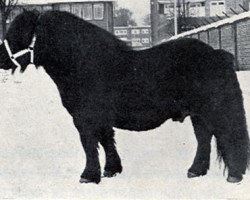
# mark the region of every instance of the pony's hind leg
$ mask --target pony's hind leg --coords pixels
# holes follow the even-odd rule
[[[111,127],[107,127],[102,130],[100,142],[104,149],[106,156],[106,163],[104,169],[104,176],[107,177],[112,177],[116,175],[116,173],[120,173],[122,172],[122,168],[121,161],[116,149],[115,144],[114,135],[114,131]]]
[[[188,177],[191,178],[206,175],[208,168],[209,170],[210,161],[211,143],[212,133],[211,131],[200,116],[192,116],[191,118],[194,129],[194,130],[198,144],[197,149],[196,155],[195,157],[192,165],[188,171]]]
[[[220,115],[220,121],[218,118],[216,123],[214,121],[215,127],[214,134],[216,138],[218,154],[219,157],[223,159],[225,166],[228,170],[228,176],[227,181],[233,183],[240,182],[243,178],[243,173],[244,175],[247,167],[248,167],[249,155],[249,140],[245,122],[244,111],[240,109],[234,110],[235,107],[241,107],[241,105],[232,105],[225,113]]]
[[[74,121],[74,123],[80,134],[80,137],[82,145],[86,154],[86,166],[81,176],[80,183],[91,183],[89,182],[99,183],[101,179],[101,173],[99,160],[98,153],[99,132],[100,130],[92,126],[87,125],[89,124],[84,124],[82,119],[79,117],[73,117]]]
[[[234,183],[239,182],[242,180],[249,163],[249,138],[246,125],[245,113],[244,111],[242,97],[239,89],[231,87],[231,90],[225,90],[224,94],[220,96],[222,97],[213,98],[213,103],[210,108],[204,115],[209,123],[216,138],[217,146],[217,150],[219,158],[224,161],[226,169],[228,169],[228,176],[227,181]],[[223,101],[218,99],[223,98]]]

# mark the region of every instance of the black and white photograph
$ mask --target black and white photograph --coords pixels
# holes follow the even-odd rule
[[[35,199],[134,200],[186,199],[250,199],[250,146],[249,135],[250,113],[250,0],[56,0],[0,0],[0,199]]]

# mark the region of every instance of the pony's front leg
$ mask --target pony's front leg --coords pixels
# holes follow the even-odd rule
[[[86,166],[81,176],[80,183],[91,183],[89,182],[99,183],[101,179],[101,173],[99,160],[98,153],[98,148],[99,136],[98,129],[95,128],[82,123],[82,120],[74,119],[74,123],[80,134],[80,137],[82,145],[86,154]]]
[[[101,138],[100,142],[104,149],[106,156],[106,163],[104,169],[104,176],[107,177],[112,177],[116,175],[117,173],[121,173],[122,172],[122,168],[121,161],[115,146],[114,134],[114,130],[110,127],[107,127],[102,129]]]
[[[206,175],[209,168],[210,162],[211,142],[212,134],[212,130],[209,130],[209,127],[205,124],[205,119],[201,119],[203,118],[199,116],[191,116],[191,118],[194,130],[198,144],[197,149],[196,155],[195,157],[192,165],[188,171],[188,178],[191,178]]]

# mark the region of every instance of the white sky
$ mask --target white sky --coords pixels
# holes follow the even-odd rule
[[[150,12],[150,0],[138,0],[140,1],[132,0],[116,0],[118,4],[120,7],[124,7],[128,8],[133,12],[135,20],[139,23],[140,23],[143,17]]]
[[[150,0],[138,0],[140,1],[134,0],[115,0],[118,4],[119,7],[123,7],[128,8],[132,11],[134,15],[133,16],[138,24],[139,23],[142,21],[143,17],[149,13],[150,7]],[[46,0],[37,0],[34,2],[38,3],[42,3],[48,1]],[[18,2],[23,2],[23,3],[31,1],[29,0],[21,0]],[[51,3],[53,0],[50,0]],[[33,3],[34,0],[32,0]],[[56,1],[58,0],[55,0]],[[72,0],[73,1],[75,0]]]

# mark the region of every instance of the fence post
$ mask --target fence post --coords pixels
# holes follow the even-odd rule
[[[207,32],[207,44],[211,45],[210,44],[210,31],[209,30],[205,31]]]
[[[222,42],[221,31],[221,27],[218,27],[219,39],[219,49],[222,49]]]
[[[151,0],[150,2],[151,16],[150,14],[151,18],[151,27],[152,41],[153,45],[157,44],[159,38],[158,37],[158,31],[159,21],[158,4],[158,0]]]
[[[237,23],[233,23],[232,28],[233,28],[234,38],[234,45],[235,61],[236,71],[239,71],[240,69],[239,65],[238,52],[238,40],[237,27]]]

